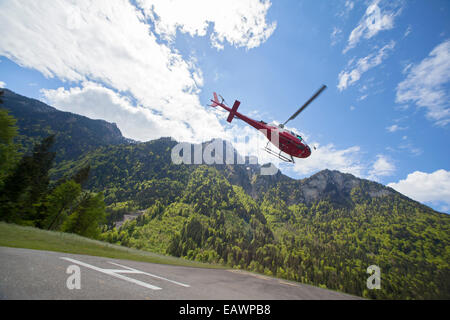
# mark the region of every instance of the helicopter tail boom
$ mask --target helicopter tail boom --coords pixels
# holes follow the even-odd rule
[[[209,106],[214,107],[220,106],[231,113],[228,115],[227,121],[231,123],[233,119],[236,115],[237,114],[237,110],[240,104],[240,101],[236,100],[232,108],[231,109],[223,103],[224,101],[223,97],[221,95],[222,102],[219,102],[218,96],[216,92],[213,93],[214,98],[210,101],[213,103]]]

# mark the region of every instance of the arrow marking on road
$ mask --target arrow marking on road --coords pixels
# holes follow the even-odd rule
[[[162,277],[145,272],[111,262],[108,263],[121,267],[126,269],[124,270],[120,269],[106,269],[97,267],[78,260],[73,259],[65,257],[59,257],[62,259],[99,272],[104,273],[109,275],[144,287],[149,289],[156,290],[161,290],[161,288],[142,281],[138,280],[122,275],[123,273],[130,274],[142,274],[162,280],[163,280],[182,286],[186,287],[190,287],[189,285],[185,284]]]

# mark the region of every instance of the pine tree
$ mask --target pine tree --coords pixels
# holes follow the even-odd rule
[[[73,181],[82,186],[81,187],[85,184],[89,177],[90,169],[90,165],[88,164],[87,166],[83,167],[70,177],[65,176],[53,183],[51,189],[49,193],[53,192],[56,188],[63,184],[67,183],[69,181]]]
[[[90,166],[88,163],[88,165],[82,168],[78,171],[76,172],[72,178],[74,181],[82,186],[86,183],[89,177],[90,170]]]
[[[0,108],[0,186],[2,185],[5,179],[11,172],[17,163],[19,159],[18,145],[14,143],[14,139],[17,135],[18,130],[16,124],[16,120],[13,116],[9,115],[8,111]]]
[[[49,171],[52,165],[55,153],[50,151],[53,144],[55,136],[51,135],[43,140],[40,144],[35,145],[32,155],[25,155],[21,160],[13,172],[6,178],[0,194],[0,204],[1,214],[0,219],[10,222],[21,223],[40,227],[42,220],[46,210],[45,205],[45,197],[48,192],[49,180]]]

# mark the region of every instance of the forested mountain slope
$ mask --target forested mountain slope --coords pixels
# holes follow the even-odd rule
[[[306,179],[296,180],[279,173],[273,176],[261,176],[259,165],[176,165],[171,162],[171,150],[178,143],[168,137],[143,143],[131,143],[123,137],[115,125],[59,111],[33,100],[25,102],[8,91],[4,103],[19,120],[19,128],[25,142],[50,133],[57,133],[56,151],[60,161],[52,173],[53,180],[74,174],[90,164],[91,172],[85,188],[104,193],[109,215],[109,226],[103,228],[102,239],[119,244],[202,261],[218,262],[233,267],[246,269],[372,298],[450,298],[450,216],[438,212],[380,184],[336,171],[324,170]],[[367,268],[375,264],[381,268],[381,290],[370,290],[366,288]],[[139,210],[146,212],[135,220],[127,222],[119,229],[113,227],[113,222],[125,214]]]
[[[365,296],[384,298],[426,298],[449,297],[449,244],[450,218],[404,196],[392,189],[375,182],[362,179],[336,171],[324,170],[306,179],[296,180],[279,173],[274,176],[261,176],[257,166],[239,165],[173,165],[170,158],[171,151],[176,142],[168,138],[133,145],[106,146],[92,151],[61,169],[66,172],[75,171],[89,163],[92,169],[89,187],[96,191],[103,190],[112,217],[119,218],[121,213],[146,210],[137,220],[125,223],[120,230],[112,229],[104,232],[103,239],[125,245],[202,261],[216,262]],[[366,289],[367,269],[370,265],[377,265],[382,269],[383,283],[381,290]]]

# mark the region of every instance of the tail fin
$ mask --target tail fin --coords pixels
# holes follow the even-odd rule
[[[211,107],[215,107],[219,105],[219,102],[218,97],[216,92],[213,93],[214,99],[212,101]]]
[[[221,96],[222,102],[219,102],[218,96],[216,92],[213,93],[214,98],[210,101],[213,103],[209,106],[214,107],[220,106],[227,110],[231,110],[228,107],[223,104],[223,99]],[[233,106],[227,119],[227,121],[231,123],[233,119],[236,114],[238,108],[240,104],[240,102],[236,100]]]

